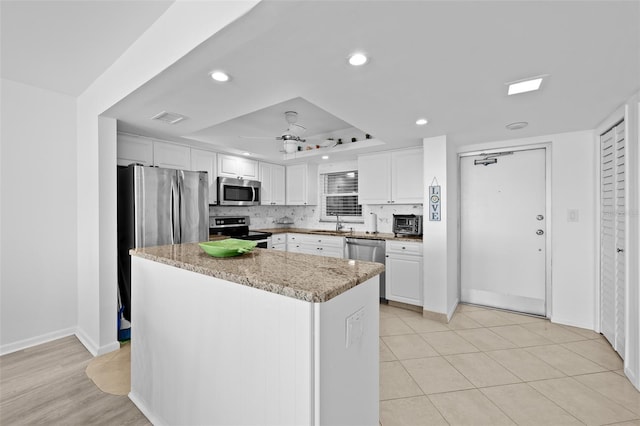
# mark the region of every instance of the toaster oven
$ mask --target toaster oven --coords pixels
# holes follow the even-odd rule
[[[399,234],[404,235],[421,236],[423,231],[423,215],[397,215],[393,214],[393,232],[396,237]]]

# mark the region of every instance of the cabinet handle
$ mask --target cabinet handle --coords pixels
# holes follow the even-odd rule
[[[402,249],[405,250],[407,248],[403,246]]]

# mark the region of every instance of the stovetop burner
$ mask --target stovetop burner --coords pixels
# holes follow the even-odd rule
[[[252,231],[249,230],[249,225],[250,221],[248,216],[210,216],[210,235],[222,235],[240,239],[256,241],[265,240],[273,234],[268,232]]]

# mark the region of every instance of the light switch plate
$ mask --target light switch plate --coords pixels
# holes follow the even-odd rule
[[[567,212],[567,222],[579,222],[579,210],[577,209],[568,209]]]
[[[347,317],[345,322],[346,328],[346,336],[345,343],[347,348],[357,343],[361,340],[364,330],[364,320],[365,310],[363,306],[359,310]]]

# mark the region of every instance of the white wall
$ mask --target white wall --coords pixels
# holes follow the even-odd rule
[[[78,337],[93,354],[100,354],[117,348],[116,316],[117,306],[115,284],[117,269],[116,251],[114,247],[116,228],[115,170],[116,166],[115,127],[112,136],[108,134],[109,123],[103,120],[100,124],[98,117],[109,108],[161,72],[208,38],[250,10],[258,1],[195,2],[185,1],[175,3],[103,74],[78,98],[77,117],[77,181],[78,203],[77,215],[78,279]]]
[[[1,187],[0,193],[2,201],[0,285],[0,353],[6,353],[75,333],[77,300],[76,287],[77,278],[76,221],[76,141],[75,99],[69,96],[4,79],[1,79],[1,138],[2,142]]]
[[[429,221],[427,216],[423,224],[424,244],[424,303],[423,308],[426,312],[444,315],[450,320],[449,305],[455,305],[454,300],[449,300],[450,295],[455,293],[457,298],[457,276],[450,274],[449,262],[457,266],[457,254],[452,255],[449,244],[457,244],[457,230],[452,231],[449,223],[453,215],[457,215],[457,210],[451,208],[450,202],[452,198],[456,197],[454,188],[448,180],[450,165],[447,160],[447,153],[451,148],[447,146],[447,136],[423,139],[424,167],[424,191],[425,197],[424,206],[428,206],[428,188],[435,178],[441,187],[441,221]],[[457,224],[457,218],[452,224]],[[455,234],[456,238],[452,238]]]
[[[490,142],[460,147],[458,152],[468,152],[525,145],[551,143],[551,254],[552,258],[551,321],[591,329],[596,329],[595,317],[596,281],[594,264],[596,260],[596,202],[594,189],[596,184],[596,162],[594,147],[594,132],[590,130],[495,142]],[[570,209],[576,209],[579,213],[579,222],[568,222],[566,212]],[[457,235],[450,235],[449,239],[457,239]]]

